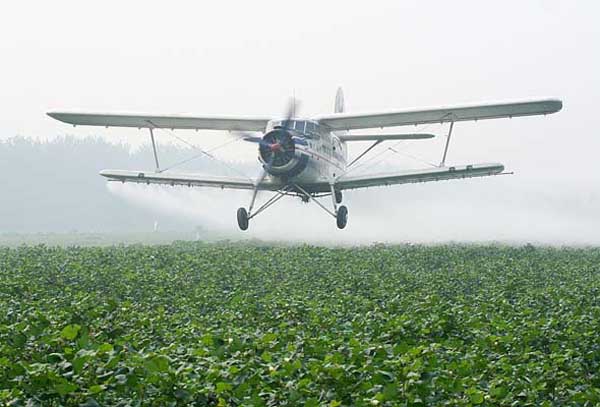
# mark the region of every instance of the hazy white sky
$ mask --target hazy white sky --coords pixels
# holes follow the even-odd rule
[[[564,110],[553,116],[457,124],[449,158],[453,162],[499,161],[518,173],[511,184],[527,189],[530,184],[553,190],[559,185],[569,185],[576,194],[597,191],[600,179],[597,160],[600,143],[599,130],[600,62],[600,3],[593,1],[390,1],[228,1],[206,2],[178,1],[24,1],[3,3],[0,14],[0,138],[20,135],[43,138],[66,134],[137,135],[136,130],[73,129],[44,115],[47,110],[64,108],[241,115],[281,114],[287,99],[295,90],[305,115],[332,111],[336,86],[344,86],[348,111],[363,111],[545,96],[560,97],[564,102]],[[439,161],[442,139],[423,145],[406,145],[409,151],[431,161]],[[228,159],[256,160],[254,148],[237,147],[222,155]],[[392,155],[388,161],[401,167],[414,167],[420,164]],[[220,143],[214,135],[206,138],[206,146]],[[201,134],[187,137],[202,146]],[[441,134],[444,130],[433,125],[426,130]]]

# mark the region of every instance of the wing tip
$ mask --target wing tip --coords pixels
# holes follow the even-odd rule
[[[563,102],[560,98],[554,97],[550,97],[548,98],[535,100],[531,103],[538,103],[542,105],[544,112],[541,114],[551,114],[556,113],[562,110],[563,106]]]
[[[553,105],[555,110],[552,112],[559,112],[563,107],[563,103],[561,99],[555,98],[556,99],[551,99],[551,101]]]
[[[49,111],[45,113],[47,114],[46,115],[58,121],[60,121],[66,123],[72,123],[68,121],[66,116],[67,114],[68,113],[57,111]]]

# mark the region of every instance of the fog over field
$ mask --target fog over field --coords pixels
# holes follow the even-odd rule
[[[4,55],[0,72],[0,169],[0,233],[152,230],[156,221],[161,229],[229,232],[234,238],[347,243],[475,241],[530,242],[557,244],[600,244],[600,174],[598,162],[600,118],[596,108],[600,96],[599,3],[591,1],[511,1],[493,4],[470,1],[446,3],[429,1],[317,2],[222,2],[206,5],[176,1],[168,3],[103,1],[94,4],[60,0],[45,5],[26,1],[13,4],[0,16],[0,52]],[[563,100],[563,111],[549,116],[456,123],[447,163],[501,162],[514,175],[378,188],[344,192],[350,220],[346,229],[338,230],[333,219],[317,207],[289,198],[252,220],[248,232],[238,231],[234,210],[249,203],[251,192],[177,188],[109,183],[96,174],[102,168],[153,169],[146,133],[133,129],[73,128],[45,116],[52,109],[241,115],[282,115],[288,97],[294,94],[302,102],[298,114],[308,116],[331,112],[337,86],[344,88],[347,111],[361,112],[552,96]],[[447,126],[433,125],[391,129],[384,132],[431,132],[439,136],[432,140],[382,144],[370,154],[374,158],[358,170],[365,173],[425,167],[440,162]],[[252,177],[259,172],[255,145],[235,142],[214,151],[215,156]],[[165,130],[157,134],[166,165],[196,154]],[[224,132],[175,132],[187,142],[210,150],[235,137]],[[209,159],[200,159],[183,168],[221,175],[230,169]],[[353,157],[369,144],[350,146]]]

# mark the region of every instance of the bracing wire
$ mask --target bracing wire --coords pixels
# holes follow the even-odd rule
[[[345,175],[353,171],[358,168],[372,168],[384,161],[382,160],[374,163],[369,166],[365,167],[368,163],[370,163],[375,159],[382,156],[390,151],[400,155],[404,155],[409,158],[413,159],[434,167],[438,167],[437,166],[418,157],[409,155],[410,154],[400,152],[395,148],[406,140],[400,140],[389,147],[363,162],[363,163],[352,167],[347,170],[343,175]],[[424,131],[434,123],[430,123],[417,130],[420,131]]]
[[[159,127],[154,125],[152,122],[148,122],[153,125],[155,129],[164,130],[167,134],[185,144],[195,150],[201,152],[195,156],[175,164],[167,168],[163,171],[167,170],[191,161],[198,158],[202,156],[206,156],[213,160],[219,164],[236,173],[252,181],[252,179],[245,174],[234,167],[229,165],[223,161],[218,159],[213,155],[209,153],[234,142],[241,140],[239,139],[232,139],[227,142],[208,150],[208,151],[201,148],[176,135],[176,134],[168,129]]]
[[[399,151],[391,147],[387,148],[393,152],[399,155],[401,155],[412,159],[428,165],[432,167],[437,167],[437,165],[430,162],[422,159],[416,156],[411,155],[407,153]]]
[[[207,150],[200,153],[184,160],[178,162],[170,166],[163,169],[162,171],[167,171],[197,159],[210,153],[226,146],[240,140],[236,139],[232,139],[227,142]],[[213,155],[209,155],[210,158],[217,160]]]

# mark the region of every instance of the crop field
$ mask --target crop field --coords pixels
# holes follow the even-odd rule
[[[389,406],[450,405],[551,406],[600,404],[600,249],[555,249],[530,247],[454,246],[377,246],[357,248],[287,247],[227,244],[177,243],[160,246],[69,247],[24,246],[0,249],[0,404],[19,406],[131,406],[208,405],[231,406]]]

